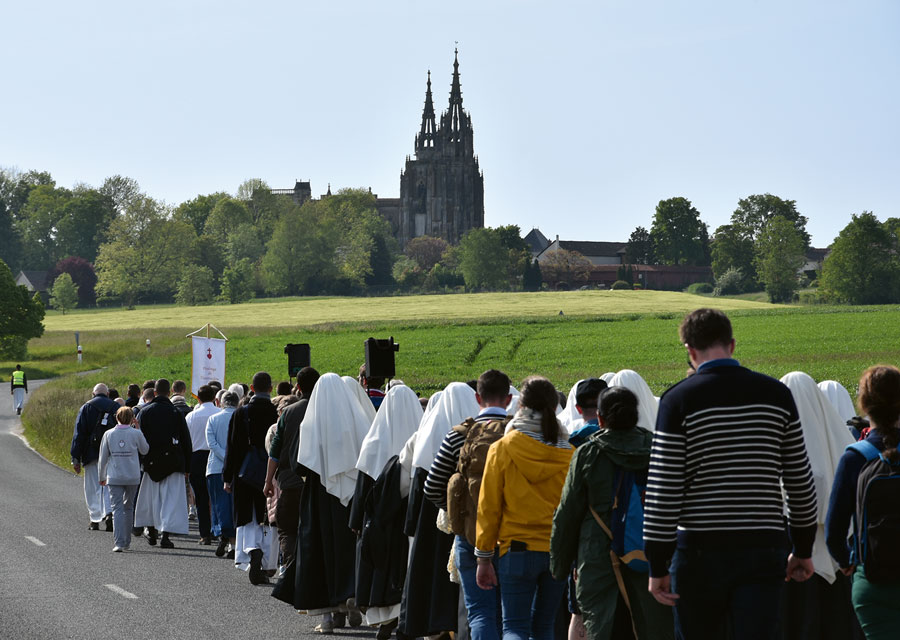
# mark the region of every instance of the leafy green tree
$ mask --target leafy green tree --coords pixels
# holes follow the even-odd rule
[[[221,192],[211,194],[198,196],[182,203],[176,208],[173,214],[173,219],[190,223],[194,228],[196,233],[200,235],[203,233],[206,222],[213,210],[220,201],[229,197],[227,193]]]
[[[254,223],[249,210],[244,202],[229,197],[218,200],[204,223],[203,234],[212,238],[224,249],[227,243],[230,234],[243,225]]]
[[[98,192],[110,199],[116,214],[124,213],[142,194],[140,187],[137,181],[131,178],[116,174],[105,179]]]
[[[278,221],[273,234],[267,245],[266,253],[262,261],[263,271],[266,275],[266,290],[275,295],[314,294],[328,289],[339,274],[335,258],[337,243],[337,224],[320,202],[311,202],[288,210]]]
[[[754,239],[746,228],[739,225],[731,224],[718,227],[714,234],[710,249],[713,273],[716,278],[720,277],[730,269],[739,269],[743,277],[738,285],[741,291],[748,291],[757,290],[756,273],[754,262],[754,257],[756,249]]]
[[[101,245],[95,266],[98,279],[97,291],[100,295],[120,298],[129,306],[140,300],[171,299],[185,267],[193,262],[196,236],[192,227],[189,223],[169,219],[166,208],[151,198],[142,195],[132,203],[124,215],[116,218],[110,227],[109,241]]]
[[[809,247],[810,237],[806,230],[807,218],[799,213],[796,208],[796,200],[786,200],[770,194],[756,194],[740,200],[736,209],[732,215],[732,224],[740,228],[744,234],[748,235],[755,241],[762,232],[769,220],[777,216],[781,217],[791,222],[802,238],[804,246],[804,250]]]
[[[9,267],[0,260],[0,357],[16,359],[26,356],[28,339],[39,337],[43,334],[44,307],[37,292],[32,296],[24,286],[17,286]]]
[[[244,302],[252,298],[253,292],[253,266],[249,259],[244,258],[238,261],[232,266],[226,267],[221,279],[221,289],[220,298],[232,304],[236,304]]]
[[[225,257],[228,264],[233,265],[244,259],[248,259],[251,263],[256,264],[265,253],[265,243],[258,228],[251,224],[242,224],[228,235],[225,251]]]
[[[211,302],[214,296],[214,280],[213,273],[208,267],[194,264],[190,264],[184,267],[175,297],[177,304],[194,306]]]
[[[792,222],[780,216],[770,218],[759,234],[756,245],[755,266],[771,302],[790,302],[798,287],[798,271],[805,262],[805,245],[803,237]]]
[[[681,265],[708,265],[708,229],[706,224],[701,221],[699,213],[685,197],[675,197],[665,200],[661,200],[657,206],[650,233],[653,239],[653,250],[658,262],[662,264]]]
[[[393,266],[392,271],[393,278],[402,290],[408,291],[422,285],[425,277],[422,269],[418,262],[405,254],[398,257]]]
[[[523,275],[523,291],[540,291],[543,283],[543,277],[541,267],[537,259],[534,259],[529,262]]]
[[[55,308],[61,311],[65,315],[66,311],[75,308],[78,303],[78,288],[75,284],[71,276],[67,273],[61,273],[54,281],[51,289],[50,300],[50,304]]]
[[[17,226],[22,238],[23,248],[23,263],[27,268],[38,269],[47,269],[63,256],[58,254],[57,225],[63,216],[65,208],[74,195],[70,190],[49,185],[38,185],[29,191],[28,200],[19,215]]]
[[[655,263],[655,259],[652,236],[648,230],[642,226],[638,226],[630,235],[626,250],[626,261],[630,264],[650,265]]]
[[[820,290],[830,299],[851,304],[875,304],[896,302],[900,296],[900,265],[898,261],[896,236],[870,212],[865,211],[858,215],[853,215],[851,221],[839,234],[832,245],[831,252],[825,259],[819,281]]]
[[[106,240],[109,226],[117,215],[113,199],[94,189],[77,191],[64,206],[55,226],[56,253],[59,257],[78,256],[92,263],[96,258],[100,245]]]
[[[236,198],[244,202],[250,211],[254,225],[264,234],[269,235],[272,231],[281,214],[294,204],[291,198],[273,195],[269,186],[266,182],[260,179],[248,179],[239,186],[236,193]]]
[[[505,289],[508,285],[508,277],[507,272],[509,257],[509,249],[505,246],[503,236],[494,229],[488,228],[477,228],[471,230],[464,235],[459,244],[459,268],[463,276],[467,289],[474,290],[496,290]]]

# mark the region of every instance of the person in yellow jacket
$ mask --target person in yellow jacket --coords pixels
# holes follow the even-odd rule
[[[13,395],[14,404],[17,414],[21,414],[24,401],[24,397],[27,392],[27,378],[24,371],[22,370],[21,365],[17,364],[16,369],[12,374],[11,379],[11,395]]]
[[[476,525],[477,584],[483,589],[500,587],[504,640],[552,640],[555,618],[566,587],[566,582],[554,579],[550,572],[549,554],[553,515],[559,501],[573,451],[567,434],[555,417],[558,398],[555,387],[545,377],[531,376],[522,383],[519,409],[508,425],[505,435],[491,446],[488,453],[479,498]],[[498,571],[493,570],[492,556],[499,552]]]

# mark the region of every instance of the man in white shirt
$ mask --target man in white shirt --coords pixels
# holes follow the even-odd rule
[[[198,389],[197,396],[200,402],[185,418],[191,436],[193,453],[190,463],[190,482],[195,498],[200,535],[200,544],[211,545],[211,520],[209,496],[206,479],[206,470],[210,452],[206,437],[206,428],[209,417],[219,412],[219,408],[214,405],[216,390],[208,385],[203,385]]]

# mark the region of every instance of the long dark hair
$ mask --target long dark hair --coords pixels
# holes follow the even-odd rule
[[[900,459],[897,448],[900,443],[900,370],[890,365],[876,365],[867,369],[860,378],[858,400],[860,411],[868,416],[870,421],[882,436],[885,448],[885,456],[894,461]]]
[[[541,422],[543,440],[548,443],[554,443],[559,439],[560,431],[560,425],[556,417],[556,409],[558,402],[557,390],[549,380],[540,376],[530,376],[522,382],[519,401],[520,405],[541,413],[542,417]]]

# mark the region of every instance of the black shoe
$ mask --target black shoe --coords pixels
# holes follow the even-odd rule
[[[258,549],[252,549],[249,554],[250,558],[249,579],[252,585],[257,585],[261,584],[266,580],[262,573],[261,567],[263,555],[262,550]]]
[[[384,623],[379,626],[378,631],[376,635],[376,640],[389,640],[395,629],[398,625],[398,619],[395,619],[389,622]]]
[[[222,538],[219,543],[215,551],[215,555],[218,557],[223,557],[226,553],[228,544],[228,540],[226,538]]]
[[[333,612],[333,624],[334,628],[344,628],[346,625],[346,613],[340,612]]]
[[[94,531],[99,531],[99,522],[95,522],[91,521],[89,524],[89,530]]]
[[[157,532],[155,528],[152,527],[148,528],[147,537],[148,544],[151,546],[155,546],[157,543]]]
[[[143,527],[133,527],[132,532],[132,536],[135,537],[141,537],[143,534]]]
[[[234,560],[235,558],[235,553],[234,548],[226,553],[225,558],[230,560]]]
[[[22,410],[21,408],[17,408],[17,415],[21,415]]]
[[[106,515],[104,519],[105,523],[105,532],[113,532],[113,518],[111,513]]]
[[[175,549],[175,545],[172,543],[167,534],[164,533],[160,542],[160,547],[167,549]]]
[[[205,537],[201,537],[199,541],[198,540],[198,544],[208,546],[210,546],[212,541],[211,537],[207,536]]]

